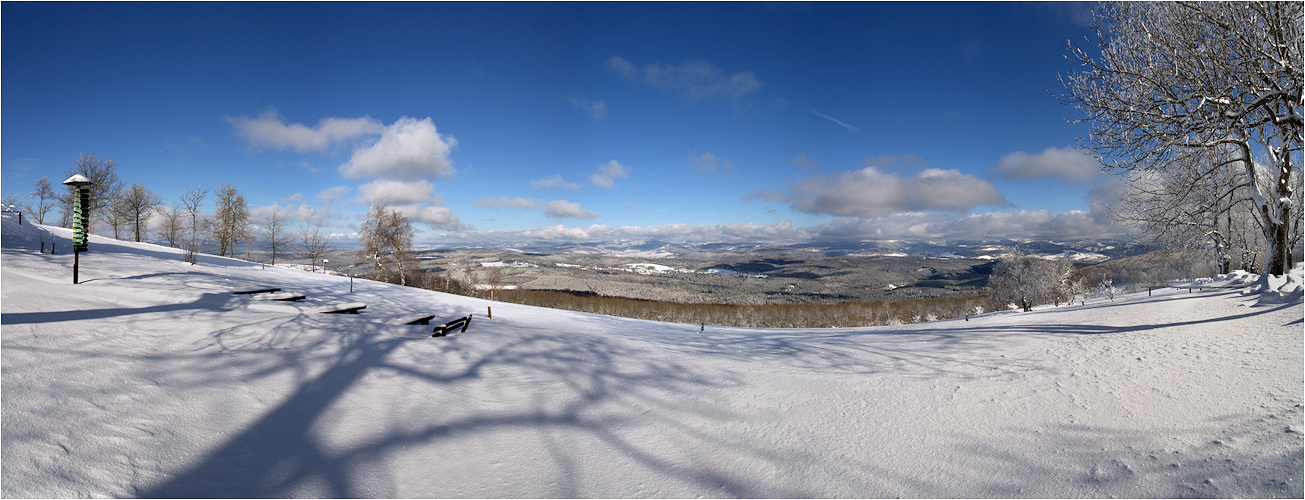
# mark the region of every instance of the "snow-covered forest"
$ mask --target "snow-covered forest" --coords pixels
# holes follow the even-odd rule
[[[1064,306],[902,326],[852,329],[743,329],[632,320],[488,301],[383,283],[201,255],[190,265],[183,250],[93,236],[81,262],[81,284],[70,284],[71,254],[41,252],[42,243],[68,249],[70,230],[4,219],[3,232],[3,495],[7,497],[128,496],[607,497],[833,497],[1302,496],[1302,310],[1299,268],[1267,289],[1164,290]],[[432,339],[430,326],[393,324],[413,313],[433,314],[435,323],[472,313],[467,332]],[[307,296],[291,303],[231,293],[266,288]],[[321,309],[346,302],[367,304],[357,315],[320,314]],[[1242,284],[1256,279],[1243,273],[1198,286]]]

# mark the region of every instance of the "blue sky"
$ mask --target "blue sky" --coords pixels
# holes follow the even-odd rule
[[[1081,238],[1116,233],[1101,210],[1110,182],[1095,171],[1095,161],[1072,148],[1087,126],[1067,122],[1075,113],[1048,93],[1061,90],[1056,76],[1076,69],[1065,59],[1067,42],[1091,36],[1089,4],[1065,3],[26,3],[4,2],[0,38],[3,193],[26,196],[39,176],[60,182],[81,151],[116,160],[124,182],[141,182],[171,202],[189,186],[235,183],[259,214],[274,206],[341,234],[352,232],[371,201],[383,200],[416,220],[420,241],[661,239],[675,241],[791,241],[821,239]]]

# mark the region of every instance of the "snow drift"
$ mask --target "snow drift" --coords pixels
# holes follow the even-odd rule
[[[38,252],[42,239],[67,251],[70,231],[4,220],[2,271],[3,497],[277,497],[1047,497],[1302,496],[1302,306],[1299,292],[1282,291],[1281,304],[1234,290],[1158,292],[1075,306],[894,327],[808,330],[757,330],[649,322],[499,303],[358,280],[350,294],[349,279],[208,256],[192,267],[173,249],[93,237],[82,261],[82,284],[70,285],[71,254]],[[390,324],[415,312],[435,314],[436,323],[471,313],[476,317],[467,332],[431,339],[430,326]],[[257,301],[231,292],[272,287],[307,296],[298,302]],[[319,314],[321,308],[349,301],[368,305],[356,315]]]

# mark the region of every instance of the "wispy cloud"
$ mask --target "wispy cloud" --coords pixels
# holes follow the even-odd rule
[[[738,99],[758,90],[763,86],[751,71],[739,72],[731,74],[706,61],[690,62],[677,65],[668,65],[657,63],[647,64],[638,68],[631,62],[617,55],[605,61],[608,68],[630,80],[664,91],[679,91],[694,100],[723,97]]]
[[[479,207],[494,208],[499,207],[529,209],[537,209],[542,206],[540,201],[518,197],[509,198],[507,197],[489,197],[478,200],[475,205]]]
[[[723,157],[719,157],[710,151],[697,155],[691,155],[690,162],[694,171],[701,172],[728,172],[732,171],[734,167],[731,161],[727,158]]]
[[[854,132],[860,132],[859,128],[846,123],[840,120],[830,116],[822,113],[818,111],[812,110],[812,113],[816,115],[832,122],[842,127]]]
[[[578,183],[565,181],[561,174],[555,174],[542,179],[530,180],[530,187],[533,189],[578,189],[581,187]]]
[[[593,121],[600,121],[607,115],[608,109],[607,104],[602,100],[596,100],[592,101],[581,97],[572,96],[567,98],[573,107],[583,110]]]

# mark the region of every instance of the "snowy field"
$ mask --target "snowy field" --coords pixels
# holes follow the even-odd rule
[[[70,231],[3,221],[2,487],[4,497],[729,497],[1302,497],[1303,310],[1299,291],[1263,300],[1236,290],[1162,291],[1073,306],[901,326],[857,329],[759,330],[648,322],[500,303],[363,281],[319,274],[205,256],[197,266],[184,264],[177,250],[94,237],[81,263],[81,284],[71,285]],[[467,332],[431,339],[429,326],[393,326],[393,319],[420,311],[444,320],[475,313]],[[271,287],[306,295],[301,302],[268,302],[230,292]],[[319,309],[345,301],[368,304],[358,315],[318,314]],[[41,240],[57,240],[58,255],[39,254]]]

